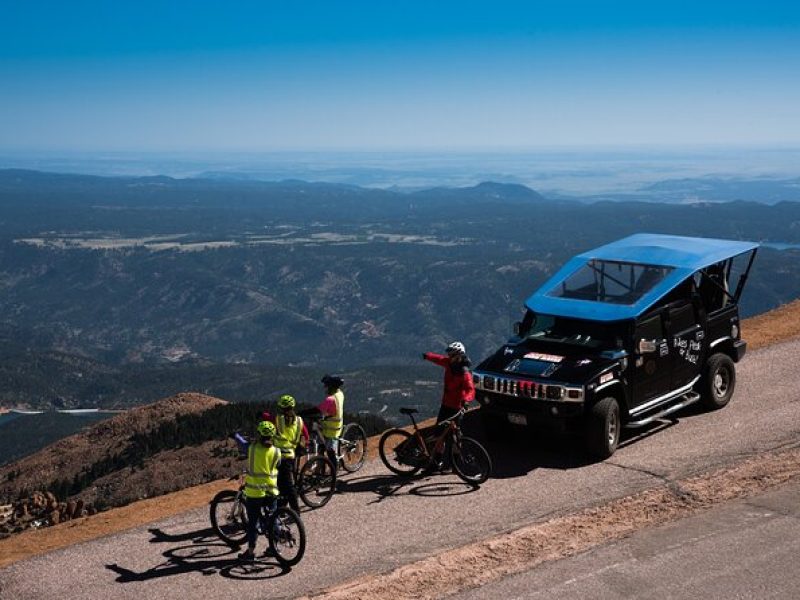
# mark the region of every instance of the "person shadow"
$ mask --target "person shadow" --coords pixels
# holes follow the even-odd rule
[[[192,573],[199,573],[206,576],[217,575],[231,579],[250,580],[265,580],[284,575],[291,569],[280,565],[274,557],[258,556],[254,562],[242,562],[237,557],[238,549],[230,546],[218,539],[211,528],[181,533],[168,533],[156,527],[148,530],[152,536],[149,542],[153,544],[179,544],[167,549],[161,554],[163,561],[143,571],[136,571],[116,563],[106,564],[105,568],[117,574],[116,583],[140,582]]]

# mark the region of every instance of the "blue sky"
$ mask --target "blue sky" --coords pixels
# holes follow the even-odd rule
[[[799,145],[800,134],[800,2],[762,2],[398,2],[329,0],[325,2],[80,2],[5,2],[0,21],[0,149],[7,151],[113,151],[432,150],[466,151],[573,146],[666,145]]]

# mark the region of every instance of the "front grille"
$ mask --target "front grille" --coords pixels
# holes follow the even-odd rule
[[[567,399],[566,390],[562,385],[554,384],[548,384],[526,380],[522,380],[479,374],[477,387],[486,391],[493,392],[507,396],[540,400],[562,401]],[[576,401],[582,399],[575,396]]]

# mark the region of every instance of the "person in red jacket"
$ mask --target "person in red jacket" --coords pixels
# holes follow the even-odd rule
[[[423,358],[445,368],[444,385],[441,406],[437,418],[437,424],[456,414],[465,404],[474,400],[475,396],[474,384],[470,370],[470,361],[467,357],[464,345],[457,341],[448,345],[445,355],[428,352],[423,354]]]

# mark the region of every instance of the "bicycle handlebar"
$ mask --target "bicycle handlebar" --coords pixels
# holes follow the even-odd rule
[[[449,422],[456,419],[461,417],[468,413],[478,410],[478,407],[473,408],[469,407],[466,404],[460,408],[457,413],[456,413],[450,417],[444,419],[438,424]]]

